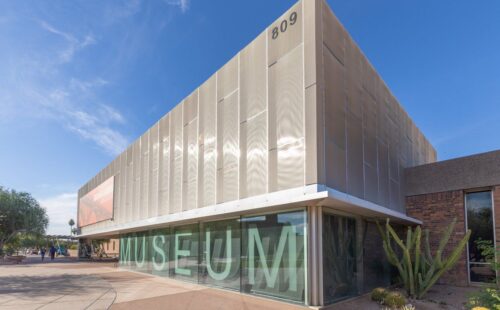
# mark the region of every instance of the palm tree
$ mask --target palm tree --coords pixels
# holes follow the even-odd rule
[[[74,220],[72,219],[70,219],[68,223],[71,228],[70,231],[70,235],[73,234],[73,227],[75,224]]]

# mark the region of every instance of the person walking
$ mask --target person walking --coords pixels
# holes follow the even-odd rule
[[[52,244],[49,251],[50,253],[51,261],[53,261],[55,257],[56,249]]]
[[[44,260],[44,259],[46,251],[44,247],[43,246],[40,250],[40,252],[42,263]]]

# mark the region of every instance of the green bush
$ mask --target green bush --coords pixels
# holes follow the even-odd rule
[[[406,300],[404,296],[400,293],[396,292],[390,292],[384,297],[383,302],[383,304],[391,308],[400,308],[406,305]]]
[[[482,307],[493,310],[500,310],[500,293],[499,289],[491,288],[484,288],[479,291],[475,293],[471,294],[466,305],[466,309],[473,309],[476,307]]]
[[[372,290],[371,294],[371,298],[372,300],[380,303],[381,302],[382,302],[388,293],[386,289],[384,288],[380,288],[380,287]]]

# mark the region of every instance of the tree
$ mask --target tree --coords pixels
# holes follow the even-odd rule
[[[48,225],[49,220],[45,209],[41,207],[37,200],[32,197],[29,193],[23,192],[18,192],[14,190],[9,190],[0,186],[0,252],[3,252],[3,247],[20,233],[39,235],[43,235]]]
[[[68,225],[69,225],[71,229],[70,230],[70,236],[73,232],[73,227],[75,224],[74,220],[72,219],[70,219],[68,223]]]

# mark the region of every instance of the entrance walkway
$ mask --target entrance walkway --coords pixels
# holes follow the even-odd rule
[[[98,263],[78,262],[72,259],[56,258],[53,262],[47,261],[40,263],[40,257],[31,257],[24,263],[20,265],[0,266],[0,309],[13,309],[17,310],[30,309],[169,309],[201,309],[205,310],[218,309],[306,309],[303,307],[237,293],[208,288],[203,286],[148,275],[125,271],[115,268],[113,263]]]

